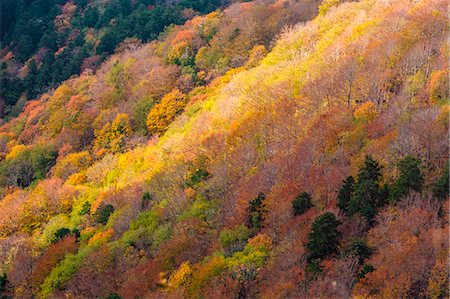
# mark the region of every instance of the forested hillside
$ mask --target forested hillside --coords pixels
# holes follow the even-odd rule
[[[115,38],[138,37],[96,54],[102,56],[96,67],[66,81],[35,99],[24,93],[23,108],[0,127],[0,295],[7,298],[417,298],[448,298],[449,110],[448,69],[448,0],[370,0],[350,1],[328,0],[255,0],[230,4],[211,1],[209,6],[194,7],[195,1],[172,1],[162,4],[132,1],[132,5],[161,5],[161,12],[168,13],[172,9],[191,8],[197,10],[169,23],[184,23],[155,30],[154,36],[139,37],[140,32],[124,19],[106,27],[98,20],[92,29],[101,46],[112,27],[124,33]],[[2,31],[2,40],[15,41],[14,32],[20,22],[16,19]],[[79,7],[109,7],[108,1],[61,2]],[[130,10],[131,23],[138,24],[136,15],[144,10]],[[26,57],[36,56],[33,48]]]
[[[154,39],[169,26],[173,24],[180,24],[199,13],[207,13],[227,4],[228,0],[183,0],[175,1],[153,0],[110,0],[106,1],[94,0],[34,0],[30,1],[4,0],[1,3],[1,48],[0,52],[1,62],[0,77],[2,88],[0,99],[0,116],[16,116],[27,99],[34,99],[50,88],[56,87],[63,81],[74,75],[95,71],[106,57],[116,50],[120,51],[129,47],[134,47]]]

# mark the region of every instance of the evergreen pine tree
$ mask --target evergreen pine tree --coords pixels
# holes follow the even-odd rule
[[[310,194],[306,192],[303,192],[295,198],[292,202],[293,212],[294,212],[294,216],[300,215],[304,213],[313,206],[311,199],[312,199]]]
[[[96,214],[96,218],[97,222],[105,225],[108,221],[110,216],[114,211],[114,207],[111,205],[109,204],[99,209]]]
[[[382,168],[377,161],[370,156],[367,155],[363,166],[358,173],[358,179],[352,196],[348,206],[348,215],[352,216],[358,212],[370,222],[372,222],[378,207],[382,206],[384,203],[383,197],[380,188],[381,170]]]
[[[330,212],[327,212],[322,215],[316,218],[312,225],[312,229],[308,236],[307,248],[310,252],[308,257],[308,261],[312,261],[317,259],[321,259],[329,255],[337,252],[339,243],[338,239],[341,233],[336,228],[342,223],[338,220],[337,220],[334,214]]]
[[[416,158],[411,156],[407,156],[398,163],[398,167],[400,174],[394,185],[393,191],[391,195],[391,200],[396,200],[403,196],[407,195],[411,190],[418,192],[422,190],[424,179],[419,167],[421,162]]]
[[[38,96],[39,92],[39,82],[37,81],[37,77],[39,72],[37,66],[36,62],[34,59],[29,63],[28,68],[28,72],[23,82],[24,82],[24,86],[27,91],[27,95],[29,99],[34,99]]]
[[[349,215],[348,208],[349,202],[350,204],[351,197],[354,191],[354,184],[355,184],[353,176],[349,176],[344,180],[343,185],[340,190],[338,196],[338,201],[337,205],[347,216]]]
[[[265,197],[264,193],[260,192],[258,196],[249,202],[248,212],[247,227],[254,233],[255,233],[261,229],[263,218],[265,213],[266,213],[264,201],[265,201]]]
[[[446,199],[449,195],[449,166],[447,163],[447,166],[444,171],[442,175],[435,183],[433,187],[433,192],[434,196],[441,200]]]

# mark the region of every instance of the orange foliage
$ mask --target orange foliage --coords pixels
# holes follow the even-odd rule
[[[378,114],[376,110],[375,105],[373,102],[367,102],[363,104],[362,104],[355,110],[354,115],[357,120],[360,120],[364,122],[370,122],[375,119]]]
[[[96,139],[94,143],[94,147],[96,151],[102,150],[103,149],[110,152],[114,153],[123,151],[125,146],[125,138],[131,135],[132,130],[128,115],[123,113],[119,113],[114,120],[112,124],[108,122],[103,128],[96,133]],[[101,156],[98,151],[96,155]]]
[[[176,36],[172,39],[171,44],[173,46],[174,46],[179,43],[184,42],[190,42],[193,38],[195,33],[190,30],[181,30],[177,32]]]
[[[444,249],[448,250],[448,240],[447,227],[436,229],[435,217],[439,209],[439,205],[423,197],[410,198],[416,202],[405,208],[389,208],[379,216],[379,224],[369,232],[369,243],[377,249],[375,255],[367,262],[375,266],[375,271],[368,273],[355,287],[355,294],[372,294],[380,298],[408,297],[424,296],[428,274],[434,264],[438,253]],[[422,281],[425,287],[419,287]]]
[[[173,91],[165,95],[161,101],[161,102],[154,106],[147,116],[147,127],[150,134],[161,133],[165,131],[167,127],[184,108],[186,104],[186,96],[177,89],[174,89]]]
[[[113,235],[114,233],[114,229],[112,228],[110,228],[105,231],[102,231],[97,233],[93,236],[90,238],[88,243],[89,245],[96,244],[103,244],[107,242]]]
[[[15,297],[33,297],[43,280],[68,252],[76,253],[77,243],[70,236],[44,250],[14,243],[19,238],[30,241],[55,215],[62,216],[82,230],[80,241],[83,249],[76,256],[80,267],[53,297],[106,297],[116,290],[123,298],[182,297],[342,298],[371,296],[375,298],[432,297],[446,296],[448,239],[447,215],[442,215],[443,204],[429,198],[426,190],[381,208],[373,226],[357,216],[349,219],[336,209],[336,199],[344,178],[358,170],[366,154],[372,154],[383,166],[383,177],[388,184],[399,158],[409,153],[421,160],[428,187],[448,162],[448,93],[446,4],[445,0],[387,1],[381,5],[376,1],[327,1],[320,16],[311,22],[303,23],[316,13],[320,1],[277,0],[236,3],[223,10],[196,17],[184,25],[170,27],[161,38],[143,46],[135,39],[128,40],[95,72],[65,81],[53,94],[28,103],[19,117],[7,121],[0,128],[0,161],[1,167],[33,144],[52,144],[59,152],[59,160],[45,179],[23,190],[0,187],[0,264],[7,260]],[[263,216],[256,236],[249,239],[245,250],[262,249],[270,252],[268,263],[256,269],[230,265],[220,250],[218,235],[224,228],[244,224],[249,217],[249,204],[261,191],[266,195],[263,208],[257,207],[257,216]],[[307,254],[305,246],[313,219],[320,213],[332,210],[342,221],[340,255],[322,262],[322,272],[313,279],[307,269]],[[112,204],[117,211],[105,227],[94,228],[92,216],[72,214],[82,197],[93,204],[90,211],[92,215],[103,205]],[[376,269],[356,282],[360,261],[346,246],[355,238],[364,238],[375,251],[363,261]],[[311,193],[314,207],[296,218],[292,211],[292,200],[302,191]],[[186,182],[195,161],[203,161],[209,177],[192,188]],[[57,21],[60,28],[68,27],[74,4],[67,3]],[[131,130],[139,124],[151,134],[163,136],[178,115],[182,115],[176,129],[160,138]],[[137,215],[152,216],[136,229],[129,227]],[[86,59],[83,67],[95,67],[100,57]],[[86,37],[95,40],[96,33],[93,29]],[[94,164],[92,157],[103,158]],[[143,197],[143,189],[152,195]]]

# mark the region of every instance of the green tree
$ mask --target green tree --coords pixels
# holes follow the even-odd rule
[[[91,203],[89,201],[85,201],[83,204],[83,205],[79,213],[79,215],[84,215],[89,213],[91,208]]]
[[[215,8],[220,6],[223,2],[219,0],[181,0],[178,5],[184,8],[191,8],[203,14],[209,13],[210,12],[214,10]]]
[[[306,273],[308,278],[313,278],[317,275],[322,272],[323,269],[321,265],[321,260],[319,259],[311,259],[313,260],[309,260],[306,266]]]
[[[105,225],[108,221],[110,216],[114,211],[114,207],[110,204],[100,208],[98,212],[97,210],[96,216],[96,220],[97,222]]]
[[[3,184],[16,186],[22,188],[28,187],[34,180],[43,179],[55,163],[57,156],[57,152],[50,146],[35,145],[34,147],[26,149],[20,152],[12,158],[8,158],[0,163],[0,177]]]
[[[365,264],[358,273],[357,275],[357,279],[360,280],[364,278],[367,274],[376,270],[374,266],[370,264]]]
[[[442,200],[448,198],[449,194],[449,166],[447,163],[447,166],[444,171],[442,175],[435,183],[433,187],[433,193],[435,197]]]
[[[265,202],[265,194],[261,192],[258,196],[249,202],[248,210],[247,227],[254,233],[258,232],[261,228],[262,226],[262,222],[266,213]]]
[[[55,60],[54,55],[52,52],[48,51],[43,58],[42,64],[39,70],[39,72],[36,78],[36,80],[40,83],[38,84],[42,87],[50,86],[52,83],[52,64],[53,64]]]
[[[225,229],[221,232],[219,237],[219,241],[224,251],[226,256],[232,256],[235,252],[243,250],[245,246],[250,235],[250,231],[245,225],[239,225],[234,228],[230,229]]]
[[[67,236],[70,235],[78,239],[80,236],[80,231],[77,229],[71,230],[67,228],[63,227],[63,228],[58,229],[55,233],[52,240],[50,241],[53,243],[55,243]]]
[[[338,252],[338,249],[340,233],[337,229],[341,222],[337,220],[334,214],[330,212],[327,212],[322,215],[316,218],[312,225],[311,231],[308,235],[307,249],[309,250],[308,261],[311,262],[318,259],[322,259],[327,256]]]
[[[99,18],[99,13],[97,8],[93,6],[89,6],[84,13],[84,17],[83,20],[84,26],[94,28]]]
[[[36,61],[33,59],[28,65],[28,71],[26,76],[23,81],[24,86],[27,91],[27,97],[31,99],[35,99],[39,94],[39,87],[38,76],[39,72],[38,70]]]
[[[120,61],[116,61],[109,72],[106,81],[108,85],[114,88],[120,93],[122,92],[125,87],[127,80],[129,80],[129,75],[124,64],[119,62]]]
[[[392,189],[392,192],[390,198],[394,201],[408,194],[412,190],[419,192],[422,190],[424,179],[422,174],[420,170],[420,160],[416,159],[417,158],[411,156],[407,156],[398,163],[399,175]]]
[[[2,292],[5,292],[7,283],[8,283],[7,275],[6,273],[2,273],[4,274],[0,275],[0,296]],[[0,298],[2,298],[1,296]]]
[[[371,255],[373,251],[371,247],[368,246],[366,242],[362,239],[353,239],[349,247],[349,251],[353,253],[359,257],[359,262],[361,266],[366,258],[367,259]]]
[[[58,155],[54,148],[50,146],[46,146],[36,145],[30,152],[30,159],[35,171],[35,179],[43,179],[51,168],[53,167],[56,162],[57,155]]]
[[[33,181],[35,179],[34,168],[30,160],[24,155],[20,155],[12,160],[3,161],[0,165],[0,173],[2,185],[9,185],[16,186],[20,188],[25,188],[29,186]]]
[[[96,52],[98,54],[104,54],[102,53],[110,54],[114,52],[114,50],[119,43],[120,41],[120,37],[112,30],[105,33],[100,40],[99,46],[97,47]]]
[[[61,228],[56,231],[52,240],[52,243],[54,243],[58,241],[71,233],[70,229],[64,227],[62,228]]]
[[[353,194],[348,205],[348,215],[352,216],[358,212],[370,222],[373,222],[373,219],[377,212],[377,208],[383,206],[386,200],[385,195],[386,189],[380,189],[381,170],[382,168],[377,161],[370,156],[366,156],[363,167],[359,170],[357,184],[356,182]]]
[[[194,187],[200,183],[202,181],[208,178],[210,175],[206,170],[200,169],[196,169],[198,170],[195,170],[186,182],[186,186],[193,188]]]
[[[148,207],[150,203],[153,199],[153,197],[151,193],[149,192],[144,192],[142,197],[141,204],[141,208],[143,209]]]
[[[147,127],[146,123],[147,119],[147,115],[152,108],[155,104],[154,100],[149,97],[147,97],[137,102],[133,107],[133,125],[135,129],[135,131],[141,133],[145,134],[147,131]]]
[[[295,216],[303,214],[312,207],[313,207],[311,195],[307,192],[303,192],[297,196],[292,202],[292,206],[294,215]]]
[[[340,190],[338,196],[338,200],[337,205],[348,217],[349,215],[349,209],[348,207],[352,197],[354,190],[354,184],[355,184],[353,176],[349,176],[343,181],[343,185]]]
[[[0,62],[0,85],[2,88],[2,95],[5,101],[6,105],[14,105],[18,99],[22,91],[22,80],[10,75],[8,71],[8,65],[4,62]],[[3,111],[0,111],[0,116],[2,116]]]

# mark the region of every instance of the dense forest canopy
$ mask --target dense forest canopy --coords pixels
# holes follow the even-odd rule
[[[178,1],[142,0],[133,1],[127,0],[94,1],[84,0],[37,0],[31,1],[3,0],[1,4],[1,71],[1,106],[0,116],[7,114],[17,115],[24,103],[19,103],[19,107],[14,107],[21,96],[34,99],[48,89],[56,87],[63,81],[88,69],[93,70],[127,38],[136,38],[135,42],[147,42],[156,38],[168,26],[182,23],[197,13],[208,13],[226,4],[227,0],[182,0]]]
[[[0,126],[0,298],[449,298],[448,254],[449,250],[449,133],[448,0],[293,0],[215,1],[37,1],[2,1],[2,94],[4,118]],[[17,13],[4,15],[3,7]]]

